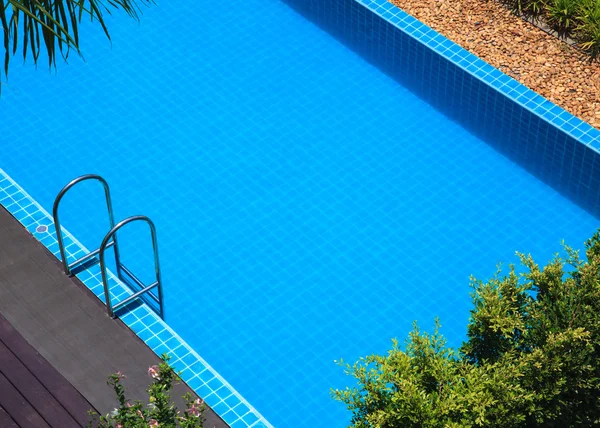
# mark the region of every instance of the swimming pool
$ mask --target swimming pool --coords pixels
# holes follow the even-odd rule
[[[160,6],[146,10],[139,25],[117,15],[111,22],[113,49],[96,30],[84,46],[86,64],[73,59],[55,75],[28,67],[12,69],[8,88],[3,88],[2,156],[0,166],[48,210],[58,190],[74,176],[91,172],[101,174],[111,183],[117,218],[140,213],[150,216],[158,227],[168,323],[276,427],[344,426],[350,418],[342,406],[329,399],[329,389],[349,383],[333,361],[387,350],[391,337],[405,338],[415,318],[427,329],[439,315],[451,344],[457,345],[464,336],[469,308],[469,274],[487,278],[494,273],[497,261],[515,261],[514,250],[530,252],[542,262],[558,250],[561,238],[577,247],[597,228],[597,219],[528,173],[284,3],[274,0],[249,0],[212,4],[200,13],[192,4],[179,4],[177,9]],[[83,243],[94,248],[106,230],[100,195],[86,189],[68,196],[62,215],[64,225]],[[152,274],[147,235],[133,228],[119,242],[130,268]]]

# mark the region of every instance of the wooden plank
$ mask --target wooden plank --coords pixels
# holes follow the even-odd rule
[[[12,352],[30,372],[49,392],[62,406],[72,420],[68,426],[85,426],[89,419],[87,415],[87,411],[93,408],[91,404],[55,369],[12,327],[4,317],[0,314],[0,341],[9,348]]]
[[[76,422],[62,405],[10,350],[1,340],[0,343],[0,371],[43,418],[50,426],[69,428],[79,428],[81,425]],[[52,368],[48,365],[48,369]]]
[[[16,423],[19,427],[51,428],[42,417],[9,381],[4,375],[0,373],[0,404]]]
[[[12,417],[0,406],[0,427],[5,428],[19,428],[18,426]]]

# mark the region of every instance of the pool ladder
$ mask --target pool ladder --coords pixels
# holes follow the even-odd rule
[[[163,295],[156,232],[155,224],[147,217],[142,215],[131,216],[115,224],[109,185],[101,176],[93,174],[87,174],[74,179],[59,192],[53,204],[53,216],[62,264],[65,274],[72,276],[81,271],[89,268],[98,262],[96,255],[99,259],[106,304],[109,316],[115,318],[115,312],[131,303],[146,293],[158,304],[158,315],[164,319]],[[97,180],[103,185],[109,220],[110,228],[98,248],[71,263],[68,263],[63,239],[63,234],[60,224],[58,212],[59,204],[66,193],[77,184],[87,180]],[[116,232],[126,225],[138,221],[148,223],[151,235],[154,255],[154,262],[156,278],[155,282],[147,286],[121,262]],[[141,289],[116,304],[112,304],[109,288],[105,256],[105,250],[114,247],[114,252],[118,279],[127,284],[126,274]],[[149,292],[155,287],[158,291],[157,296]]]

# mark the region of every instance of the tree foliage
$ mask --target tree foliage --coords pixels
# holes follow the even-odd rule
[[[363,358],[351,365],[344,365],[346,372],[357,380],[357,387],[331,391],[334,398],[345,404],[352,413],[352,427],[576,427],[597,426],[600,421],[600,231],[585,243],[587,260],[581,259],[577,251],[565,246],[565,258],[556,255],[547,266],[540,268],[529,255],[518,254],[525,271],[519,275],[513,265],[505,276],[500,269],[490,281],[483,282],[472,279],[473,308],[468,326],[467,341],[457,350],[448,347],[439,332],[439,321],[432,335],[423,333],[415,326],[407,341],[405,351],[395,341],[387,355],[374,355]]]
[[[3,31],[4,63],[4,74],[7,75],[11,56],[21,52],[25,61],[29,55],[36,64],[41,52],[46,52],[49,66],[55,65],[57,56],[66,59],[72,49],[80,54],[80,44],[79,25],[84,17],[98,23],[108,38],[110,37],[105,21],[105,13],[110,14],[111,9],[120,9],[137,20],[140,4],[151,4],[154,0],[0,0],[0,25]]]

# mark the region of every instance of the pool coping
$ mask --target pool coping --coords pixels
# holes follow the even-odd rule
[[[446,37],[442,35],[414,17],[386,0],[353,0],[396,27],[417,41],[508,98],[591,149],[600,154],[600,130],[570,113],[491,65]]]
[[[264,417],[195,351],[165,322],[144,302],[119,318],[155,353],[159,356],[165,353],[171,356],[170,364],[181,373],[182,380],[193,390],[232,428],[245,427],[274,427]],[[24,226],[27,231],[31,234],[60,260],[60,254],[52,216],[40,205],[0,167],[0,204]],[[76,275],[96,297],[104,303],[104,292],[99,266],[97,265]],[[63,227],[61,227],[68,261],[71,262],[88,253],[87,248]],[[132,294],[131,290],[109,271],[109,287],[112,299],[115,303]]]

